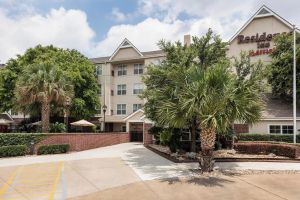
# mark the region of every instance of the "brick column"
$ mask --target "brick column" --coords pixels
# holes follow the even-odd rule
[[[148,131],[153,125],[150,123],[143,123],[143,144],[145,145],[152,144],[153,140],[152,139],[152,135],[148,133]]]

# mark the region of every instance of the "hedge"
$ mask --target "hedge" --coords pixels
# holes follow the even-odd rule
[[[283,142],[292,143],[293,141],[293,135],[291,134],[262,134],[246,133],[242,133],[237,135],[238,141],[270,141]],[[296,139],[297,143],[300,143],[300,135],[296,135]]]
[[[234,149],[238,151],[239,153],[254,154],[267,154],[265,155],[272,153],[278,156],[283,156],[293,158],[298,158],[300,155],[300,147],[296,145],[284,144],[274,144],[270,143],[254,142],[246,142],[244,143],[235,143],[234,145]]]
[[[28,146],[32,143],[30,142],[34,142],[35,144],[42,140],[46,135],[47,134],[43,134],[37,133],[39,134],[33,133],[0,133],[0,146],[19,145],[26,145]]]
[[[47,154],[57,154],[69,152],[68,151],[70,147],[70,145],[68,144],[53,144],[51,145],[42,145],[38,148],[37,153],[38,155]]]
[[[28,151],[28,149],[26,145],[12,145],[8,146],[1,146],[0,149],[0,157],[9,157],[18,156],[22,156],[26,155],[26,154]]]

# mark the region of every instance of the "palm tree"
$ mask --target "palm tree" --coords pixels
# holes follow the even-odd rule
[[[214,166],[213,157],[213,151],[215,143],[216,135],[219,132],[225,132],[236,120],[243,123],[251,124],[259,120],[261,116],[263,105],[263,100],[256,84],[251,80],[245,80],[237,85],[237,76],[230,72],[228,63],[224,62],[225,63],[220,63],[203,70],[196,68],[192,70],[189,76],[191,80],[183,95],[181,96],[180,105],[183,109],[189,111],[186,113],[196,113],[200,120],[200,126],[201,132],[200,136],[201,146],[201,159],[199,163],[202,171],[212,171]]]
[[[15,92],[16,96],[16,101],[21,105],[27,107],[35,103],[40,104],[42,120],[42,132],[46,133],[49,132],[49,128],[50,108],[51,103],[55,103],[57,105],[64,105],[65,102],[72,98],[73,94],[73,87],[68,79],[64,76],[63,72],[53,65],[48,63],[44,63],[42,64],[35,64],[27,66],[26,67],[22,75],[18,79],[16,86]]]

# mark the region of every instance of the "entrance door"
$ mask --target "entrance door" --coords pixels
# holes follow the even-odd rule
[[[130,138],[131,136],[130,141],[133,142],[143,142],[143,132],[141,131],[131,131],[130,134]]]

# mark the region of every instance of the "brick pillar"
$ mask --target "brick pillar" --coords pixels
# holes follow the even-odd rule
[[[152,144],[153,140],[152,139],[152,135],[148,133],[148,131],[153,125],[150,123],[143,123],[143,144],[145,145]]]

